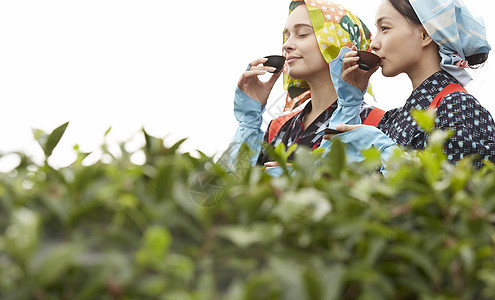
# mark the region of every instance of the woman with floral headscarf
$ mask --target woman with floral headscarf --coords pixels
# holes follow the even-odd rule
[[[436,110],[435,128],[443,130],[451,130],[454,135],[445,143],[444,150],[451,162],[456,163],[467,155],[476,155],[476,166],[481,166],[484,160],[495,161],[495,125],[491,114],[463,87],[472,79],[464,68],[481,64],[487,60],[490,47],[487,41],[483,21],[475,19],[460,0],[383,0],[376,13],[376,24],[378,31],[371,45],[372,49],[381,59],[382,74],[387,77],[392,77],[405,72],[410,79],[414,90],[403,107],[386,112],[376,127],[357,125],[361,123],[357,117],[363,93],[369,81],[369,73],[358,69],[356,65],[357,57],[356,49],[343,49],[339,57],[331,63],[332,76],[339,95],[339,104],[342,104],[332,118],[330,126],[345,132],[337,136],[349,145],[349,151],[351,156],[358,160],[360,150],[375,146],[383,151],[386,159],[395,144],[414,149],[424,149],[429,135],[416,124],[411,115],[411,110]],[[325,141],[321,147],[327,147],[331,142]],[[336,138],[327,135],[327,139]]]
[[[329,62],[336,57],[343,46],[354,46],[363,50],[369,49],[370,41],[370,32],[360,19],[341,6],[328,1],[291,1],[290,12],[284,32],[283,52],[287,60],[284,72],[284,87],[288,90],[286,111],[290,111],[305,102],[307,103],[304,108],[274,120],[270,123],[265,134],[261,130],[263,112],[272,88],[282,72],[272,74],[267,82],[260,81],[258,76],[275,71],[275,68],[262,65],[267,60],[262,58],[252,61],[240,79],[235,93],[234,110],[236,118],[239,122],[239,127],[231,143],[229,155],[232,162],[237,155],[242,144],[246,143],[256,154],[250,159],[252,164],[261,164],[271,161],[265,152],[261,150],[262,140],[274,146],[283,143],[287,148],[294,144],[303,145],[313,149],[318,148],[323,136],[315,134],[328,126],[329,118],[337,107],[337,95],[330,76]],[[367,115],[364,108],[362,115]]]

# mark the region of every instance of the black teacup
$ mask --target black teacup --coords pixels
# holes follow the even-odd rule
[[[286,58],[284,56],[278,55],[272,55],[270,56],[263,57],[268,59],[269,60],[262,64],[265,66],[274,67],[277,69],[272,73],[277,73],[281,71],[283,69],[285,62]]]
[[[361,59],[357,62],[358,64],[360,69],[367,71],[371,70],[371,69],[380,64],[381,58],[373,53],[366,51],[358,51],[358,55]]]

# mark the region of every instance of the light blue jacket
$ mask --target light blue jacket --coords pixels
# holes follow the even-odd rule
[[[331,117],[329,127],[334,129],[336,125],[343,124],[354,125],[361,124],[360,112],[366,90],[362,91],[350,84],[344,81],[341,77],[341,72],[344,54],[352,50],[347,47],[343,47],[340,52],[339,56],[330,62],[330,68],[332,80],[338,95],[338,107]],[[339,139],[346,144],[346,154],[348,162],[358,162],[364,160],[362,153],[363,150],[375,147],[381,152],[381,159],[384,164],[391,156],[396,147],[396,143],[374,126],[364,126],[357,129],[336,135],[330,141],[325,140],[321,143],[320,148],[325,148],[325,155],[330,151],[330,147],[333,139]]]
[[[264,132],[260,129],[263,121],[262,115],[265,109],[260,102],[255,100],[250,97],[243,91],[237,87],[235,91],[234,104],[234,113],[236,118],[239,123],[239,126],[229,146],[228,154],[229,158],[229,167],[232,167],[239,153],[241,147],[244,143],[248,145],[253,154],[249,160],[252,166],[256,165],[260,153],[263,140]]]
[[[250,97],[243,91],[237,87],[235,92],[234,103],[234,113],[236,118],[239,123],[239,126],[231,142],[230,143],[227,155],[228,163],[228,168],[232,169],[239,154],[242,145],[247,144],[252,152],[252,155],[249,159],[250,165],[255,166],[258,160],[263,142],[264,132],[260,129],[263,121],[262,115],[265,109],[260,102],[255,100]],[[281,167],[272,167],[265,170],[266,173],[273,177],[280,177],[284,172]]]

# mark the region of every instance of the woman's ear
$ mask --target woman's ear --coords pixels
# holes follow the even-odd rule
[[[424,46],[428,46],[432,43],[434,43],[433,39],[430,36],[423,27],[421,32],[422,36],[423,44]]]

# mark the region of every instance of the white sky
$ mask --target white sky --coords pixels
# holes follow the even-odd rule
[[[189,138],[182,149],[186,151],[197,149],[211,155],[218,154],[226,149],[237,127],[233,112],[233,96],[237,80],[249,62],[255,58],[280,53],[282,36],[290,1],[282,0],[220,1],[110,0],[5,0],[0,2],[0,154],[20,149],[39,158],[41,151],[32,137],[32,127],[50,131],[65,122],[71,121],[66,133],[53,156],[53,163],[60,166],[68,164],[74,159],[73,146],[78,143],[83,151],[94,151],[102,143],[105,131],[112,126],[108,140],[112,142],[129,140],[139,136],[139,130],[144,127],[152,136],[165,137],[166,144],[170,145],[182,138]],[[402,105],[411,92],[410,82],[403,76],[385,79],[377,73],[371,80],[380,107],[388,109]],[[475,82],[466,87],[495,115],[495,99],[490,93],[490,83],[495,82],[495,71],[489,64],[474,74]],[[348,0],[337,1],[354,12],[374,31],[374,13],[381,0]],[[276,102],[283,93],[280,79],[269,101],[270,114],[280,111],[283,101]],[[495,20],[484,15],[490,42],[495,45]],[[481,14],[488,0],[468,0],[468,4],[476,14]],[[0,170],[9,166],[6,159],[0,159]],[[137,146],[141,141],[138,137],[133,144]]]

